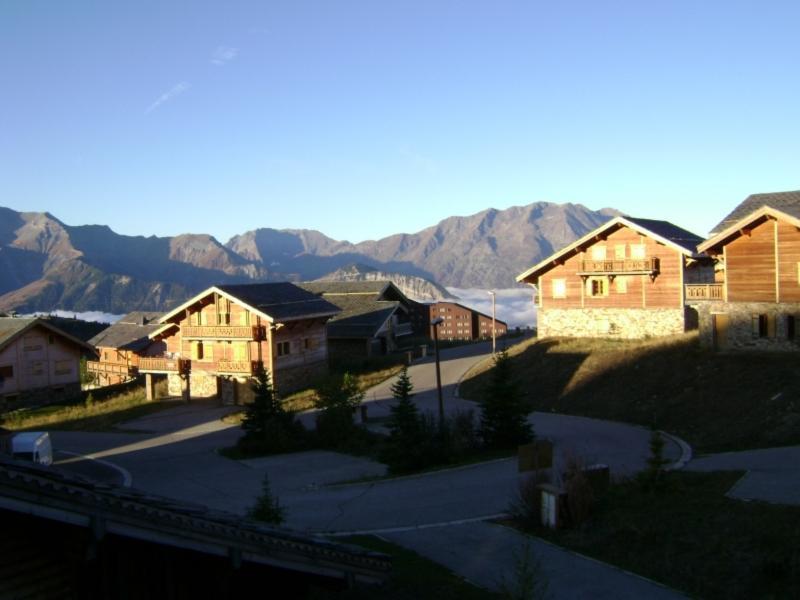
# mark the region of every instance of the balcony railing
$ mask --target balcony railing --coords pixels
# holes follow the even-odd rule
[[[126,377],[132,376],[136,374],[136,367],[130,366],[123,364],[98,361],[86,361],[86,367],[88,372],[100,375],[116,375]]]
[[[255,373],[260,363],[256,361],[228,360],[220,360],[216,362],[216,371],[219,373],[227,373],[251,375]]]
[[[630,259],[608,260],[589,260],[581,261],[581,274],[647,274],[658,273],[660,269],[660,262],[658,258],[649,258],[647,259]]]
[[[719,282],[714,284],[685,284],[685,295],[687,301],[724,301],[724,285]]]
[[[182,373],[188,371],[190,367],[190,361],[186,359],[159,357],[142,357],[139,361],[139,372],[178,373]]]
[[[181,332],[183,337],[189,339],[211,339],[222,340],[229,339],[252,340],[261,340],[264,336],[264,327],[260,326],[241,326],[220,325],[216,326],[183,326]]]

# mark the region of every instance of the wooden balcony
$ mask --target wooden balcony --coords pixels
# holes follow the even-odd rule
[[[98,361],[86,361],[86,367],[88,372],[93,374],[106,376],[110,375],[126,377],[130,377],[135,376],[137,371],[136,367],[123,364]]]
[[[720,283],[712,284],[685,284],[685,296],[687,302],[694,301],[724,301],[724,284]]]
[[[221,374],[253,375],[257,370],[260,363],[256,361],[228,360],[220,360],[216,362],[216,371]]]
[[[205,325],[201,326],[182,326],[181,333],[185,339],[241,340],[259,340],[264,339],[265,330],[263,326],[236,326],[226,325],[208,326]]]
[[[162,373],[184,373],[190,370],[190,361],[186,359],[159,357],[142,357],[139,361],[139,372]]]
[[[615,275],[645,274],[650,275],[659,273],[660,269],[660,260],[657,258],[648,258],[646,259],[595,260],[589,260],[581,261],[581,270],[578,275],[592,275],[596,274]]]

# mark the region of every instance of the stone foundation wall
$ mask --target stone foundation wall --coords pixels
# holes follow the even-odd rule
[[[290,368],[282,368],[275,374],[273,383],[276,390],[282,396],[307,386],[318,378],[322,377],[328,374],[328,365],[326,361],[321,361],[317,362]]]
[[[182,394],[182,380],[180,376],[176,373],[170,373],[167,375],[168,385],[168,395],[171,397],[180,397]]]
[[[687,321],[691,324],[691,317],[687,318],[687,311],[680,309],[583,308],[585,309],[550,309],[540,310],[538,314],[538,337],[554,337],[558,336],[636,339],[680,334],[688,330]]]
[[[728,315],[728,323],[726,340],[719,340],[717,347],[721,350],[800,351],[800,303],[766,303],[762,302],[742,303],[706,302],[695,305],[699,316],[699,342],[706,347],[714,347],[713,314]],[[765,315],[774,320],[774,335],[761,336],[754,331],[753,320],[754,315]],[[788,316],[795,316],[795,339],[789,339]]]

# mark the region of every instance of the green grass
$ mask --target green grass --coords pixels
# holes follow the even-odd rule
[[[699,598],[713,599],[800,598],[800,507],[741,501],[728,498],[724,494],[742,477],[743,472],[690,473],[670,473],[667,490],[656,493],[644,491],[633,481],[614,484],[597,505],[594,517],[580,530],[536,531],[537,535],[570,549],[642,575]]]
[[[137,388],[102,400],[97,400],[89,404],[82,402],[67,404],[57,404],[29,409],[20,409],[0,415],[0,422],[3,427],[13,430],[36,430],[40,429],[78,431],[105,431],[112,430],[120,423],[148,415],[175,406],[175,401],[158,400],[151,402],[146,400],[144,388]]]
[[[558,339],[530,340],[509,349],[514,370],[521,383],[532,409],[616,420],[660,428],[684,438],[700,453],[800,444],[800,372],[797,355],[784,353],[754,353],[721,354],[700,347],[696,335],[688,334],[676,337],[639,341],[580,339]],[[490,363],[484,362],[467,376],[459,389],[462,397],[478,400],[487,381]]]
[[[501,595],[492,593],[469,583],[442,566],[411,551],[374,536],[355,536],[347,538],[336,538],[336,541],[354,544],[370,550],[390,555],[393,560],[393,568],[388,581],[378,589],[365,587],[332,594],[328,597],[352,599],[380,598],[387,600],[481,600],[500,599]]]

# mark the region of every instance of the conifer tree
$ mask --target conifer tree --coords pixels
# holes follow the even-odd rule
[[[280,505],[278,497],[273,495],[267,474],[265,474],[262,485],[262,495],[256,500],[256,504],[248,511],[248,516],[252,519],[271,524],[278,525],[285,521],[286,509]]]
[[[417,407],[412,401],[413,393],[413,385],[408,374],[408,368],[404,367],[397,380],[391,387],[392,395],[397,402],[390,407],[391,415],[388,425],[392,437],[408,438],[417,435],[420,429],[420,419]]]
[[[510,448],[530,442],[534,436],[532,427],[527,420],[528,411],[513,373],[510,359],[505,351],[495,355],[493,368],[490,373],[490,380],[481,400],[481,435],[486,445],[495,448]]]

